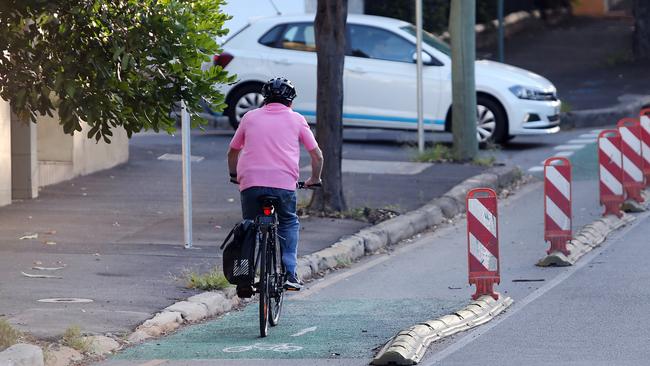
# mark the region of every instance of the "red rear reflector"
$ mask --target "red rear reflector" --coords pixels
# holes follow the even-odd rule
[[[231,62],[234,57],[234,56],[226,52],[224,52],[224,53],[216,55],[214,55],[213,60],[213,65],[216,66],[220,66],[224,68]]]
[[[263,207],[263,211],[264,215],[268,216],[272,215],[273,212],[272,207]]]

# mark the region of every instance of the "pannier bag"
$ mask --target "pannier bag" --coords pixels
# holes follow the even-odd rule
[[[224,275],[230,284],[243,286],[252,285],[254,281],[255,261],[255,248],[256,242],[255,238],[256,232],[255,224],[253,220],[245,219],[238,223],[229,233],[221,246],[223,250],[223,269]]]

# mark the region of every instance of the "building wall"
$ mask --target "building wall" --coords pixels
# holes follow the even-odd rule
[[[120,164],[127,162],[129,157],[129,150],[128,146],[129,140],[125,130],[121,128],[112,128],[113,134],[110,145],[101,140],[97,143],[96,140],[87,138],[87,133],[90,128],[85,123],[82,124],[83,132],[74,134],[73,155],[73,166],[75,175],[87,175],[101,170],[108,169]]]
[[[9,103],[0,99],[0,207],[11,203],[12,197],[12,187],[11,183],[12,179],[11,170],[11,119]]]
[[[37,155],[37,125],[29,120],[24,120],[12,113],[11,118],[11,177],[12,181],[11,186],[13,199],[31,199],[38,197],[39,179],[39,171]]]
[[[76,132],[73,136],[63,133],[58,116],[55,112],[53,117],[43,116],[38,119],[38,142],[39,186],[46,186],[68,180],[80,175],[85,175],[102,170],[111,168],[127,161],[129,156],[128,149],[128,138],[125,131],[121,128],[116,128],[112,131],[114,135],[111,140],[111,144],[107,144],[101,139],[98,143],[93,139],[88,139],[87,134],[89,127],[82,122],[82,132]]]

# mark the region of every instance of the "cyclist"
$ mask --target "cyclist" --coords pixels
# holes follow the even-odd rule
[[[311,186],[320,184],[323,161],[322,153],[304,117],[290,108],[297,93],[291,81],[285,78],[275,78],[268,81],[262,88],[264,102],[262,107],[248,112],[244,115],[230,143],[228,154],[228,164],[231,181],[240,185],[242,212],[243,219],[253,219],[262,212],[257,197],[264,195],[277,196],[280,200],[277,210],[278,220],[278,235],[282,253],[282,261],[286,269],[284,289],[299,291],[303,285],[296,272],[297,256],[297,248],[299,236],[299,221],[296,212],[297,199],[295,190],[299,175],[300,143],[306,148],[311,158],[312,174],[304,185]]]

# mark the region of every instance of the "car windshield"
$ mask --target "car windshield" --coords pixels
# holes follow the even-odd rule
[[[446,55],[451,57],[451,49],[449,45],[428,32],[423,30],[423,41],[430,46],[433,47]],[[415,26],[411,25],[407,25],[400,28],[405,31],[414,36],[416,36],[416,30]]]

